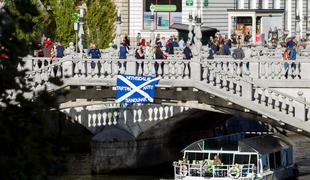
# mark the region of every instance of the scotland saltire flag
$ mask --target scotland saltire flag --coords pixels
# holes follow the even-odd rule
[[[159,77],[145,76],[123,75],[118,75],[117,79],[116,94],[116,102],[130,104],[154,102],[155,85],[157,85],[160,78]]]

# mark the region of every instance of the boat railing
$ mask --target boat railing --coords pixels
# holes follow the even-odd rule
[[[225,164],[219,165],[211,165],[207,163],[198,162],[193,164],[181,162],[179,161],[180,162],[175,162],[173,163],[174,167],[175,176],[183,177],[187,176],[198,177],[219,178],[223,178],[223,179],[228,177],[233,179],[237,179],[250,180],[254,179],[256,171],[255,166],[254,164],[244,164],[224,165]]]

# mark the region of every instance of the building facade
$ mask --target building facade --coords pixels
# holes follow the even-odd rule
[[[295,35],[299,37],[304,37],[310,33],[310,0],[114,0],[118,8],[120,8],[122,13],[122,34],[127,34],[132,38],[136,37],[137,33],[141,33],[142,36],[146,38],[150,37],[151,29],[151,14],[150,4],[161,5],[175,5],[176,9],[171,12],[154,12],[154,33],[163,35],[164,36],[177,35],[177,30],[170,28],[174,23],[181,24],[188,24],[188,19],[190,12],[195,16],[200,15],[204,26],[215,28],[222,34],[243,33],[247,33],[255,37],[256,35],[263,34],[263,38],[267,39],[269,31],[276,29],[291,36]],[[252,38],[255,43],[257,38]]]

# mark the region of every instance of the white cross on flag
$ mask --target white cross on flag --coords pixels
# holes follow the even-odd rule
[[[157,85],[160,78],[159,77],[145,76],[123,75],[119,75],[117,78],[117,83],[116,90],[117,88],[116,97],[116,102],[130,104],[154,102],[155,85]]]

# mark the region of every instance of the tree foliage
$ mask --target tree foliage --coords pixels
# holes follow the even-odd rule
[[[53,15],[49,18],[53,18],[55,22],[55,32],[54,37],[56,41],[60,41],[63,44],[68,45],[70,41],[71,42],[75,42],[75,40],[74,21],[72,19],[72,15],[77,12],[77,5],[78,5],[80,1],[78,0],[50,0],[49,3],[51,7],[51,15]]]
[[[87,3],[87,10],[85,18],[86,24],[85,28],[86,40],[85,38],[86,45],[92,42],[95,43],[98,47],[103,48],[107,48],[108,44],[112,42],[114,38],[115,26],[116,15],[115,11],[115,7],[114,3],[110,0],[88,0]]]
[[[18,67],[23,65],[22,58],[29,54],[36,43],[35,38],[32,34],[35,27],[35,20],[40,17],[36,2],[31,0],[7,0],[4,8],[0,8],[0,45],[1,49],[0,56],[0,138],[1,145],[0,152],[0,179],[46,179],[47,175],[47,170],[52,158],[51,150],[49,142],[49,134],[47,121],[51,120],[57,116],[56,111],[51,111],[51,109],[58,109],[57,104],[54,97],[50,95],[45,91],[41,92],[35,99],[29,99],[25,98],[25,94],[31,92],[25,81],[25,70],[18,70]],[[11,96],[11,91],[15,92],[16,98]]]

